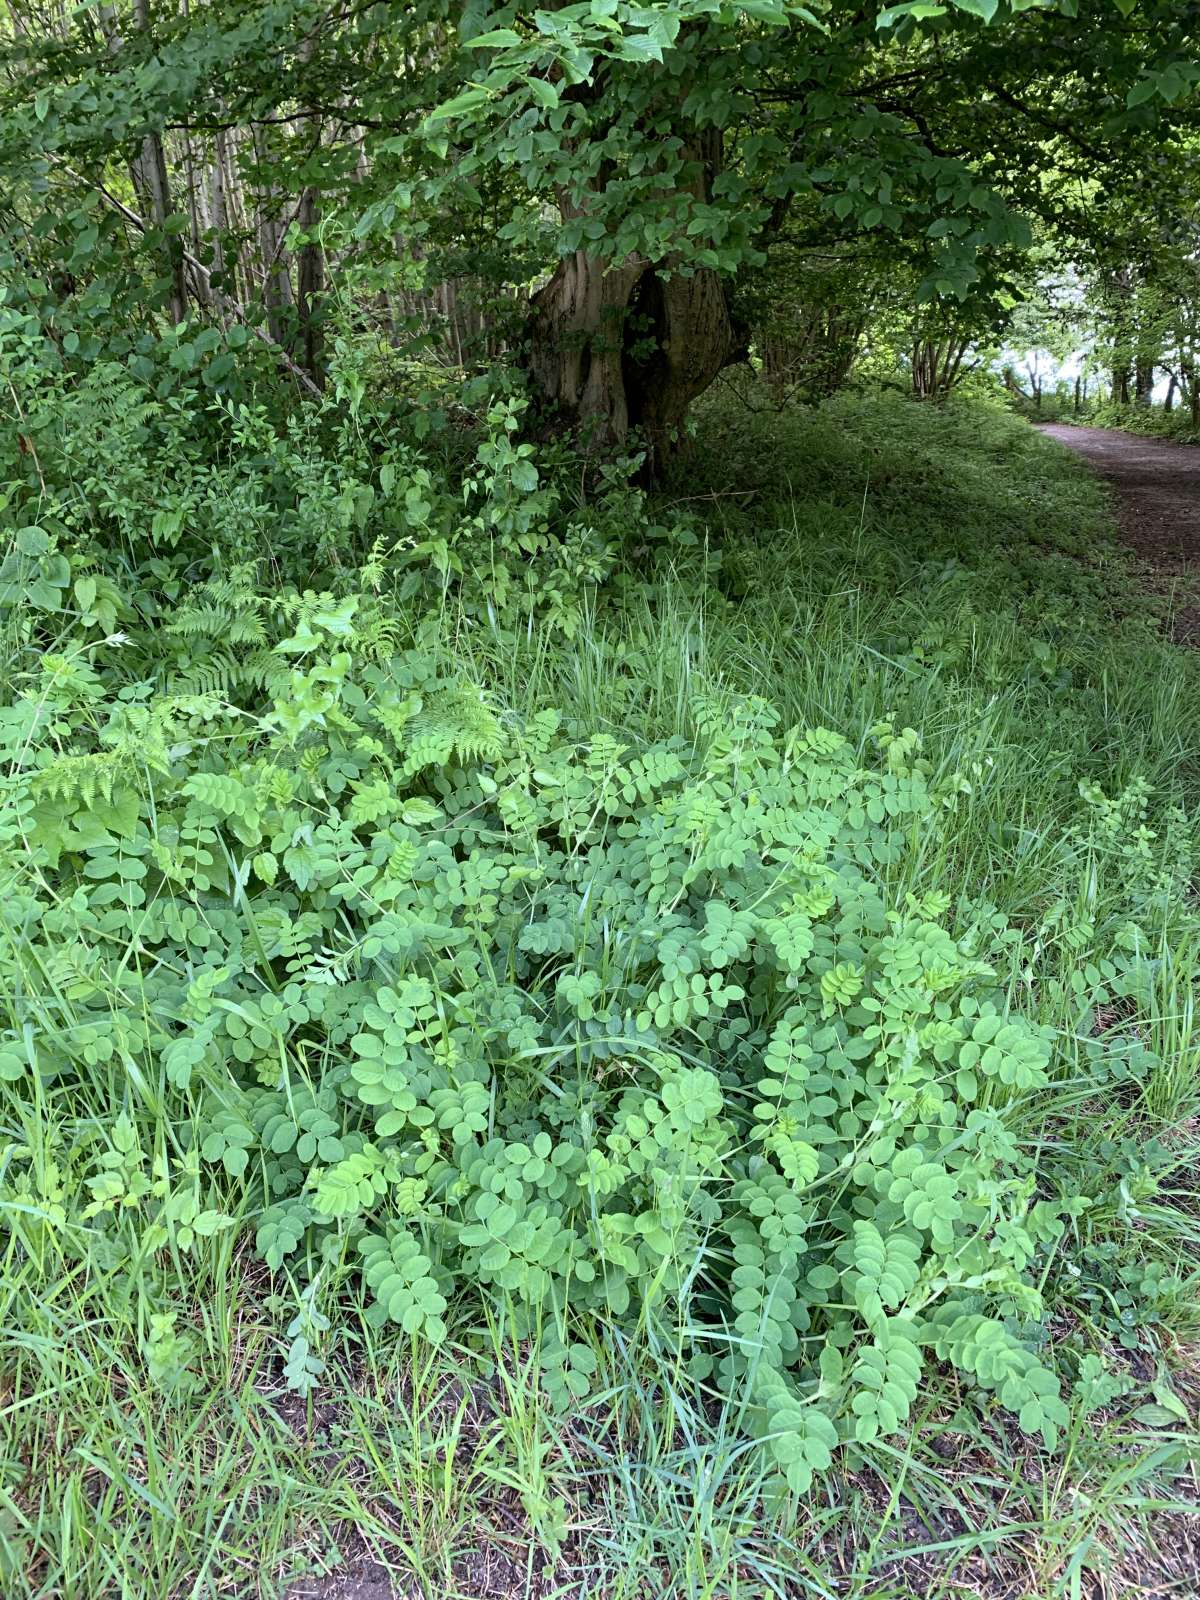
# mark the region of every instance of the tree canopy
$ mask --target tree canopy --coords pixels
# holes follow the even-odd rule
[[[656,457],[668,454],[693,399],[750,347],[749,306],[786,294],[800,273],[832,258],[870,275],[906,274],[917,302],[951,307],[985,291],[1037,228],[1125,262],[1155,236],[1177,232],[1194,196],[1200,7],[1188,0],[1059,0],[1055,5],[965,0],[866,9],[842,0],[675,0],[650,6],[607,0],[538,8],[429,0],[357,4],[307,0],[214,0],[182,7],[136,0],[129,6],[9,8],[0,113],[0,158],[7,181],[2,217],[9,302],[34,304],[64,347],[94,354],[114,326],[159,314],[248,324],[281,350],[306,388],[322,383],[321,333],[331,289],[363,285],[356,314],[401,321],[416,297],[468,286],[476,327],[523,366],[546,428],[579,427],[594,445],[617,445],[636,426]]]

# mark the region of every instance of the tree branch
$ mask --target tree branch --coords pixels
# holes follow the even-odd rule
[[[236,318],[253,335],[270,348],[303,388],[318,398],[322,398],[322,391],[312,378],[296,363],[282,346],[258,325],[251,322],[246,308],[221,291],[214,289],[209,269],[187,250],[182,248],[181,254],[190,269],[204,281],[207,290],[217,304]],[[150,230],[147,222],[101,184],[91,182],[69,167],[62,166],[61,170],[77,182],[95,189],[108,204],[143,234]]]

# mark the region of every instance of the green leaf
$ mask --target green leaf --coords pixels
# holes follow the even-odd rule
[[[544,79],[532,74],[526,81],[526,87],[534,100],[543,108],[551,110],[556,109],[559,103],[558,91],[555,85]]]
[[[488,90],[474,86],[435,108],[428,116],[427,122],[432,123],[463,116],[484,104],[489,100]]]
[[[510,28],[499,28],[463,41],[463,47],[468,49],[519,46],[523,42],[520,36]]]
[[[14,540],[17,550],[23,555],[33,557],[41,556],[50,550],[52,545],[51,539],[42,528],[34,525],[27,525],[17,529],[14,535]]]
[[[1132,1414],[1133,1420],[1145,1426],[1154,1427],[1177,1427],[1181,1420],[1173,1410],[1157,1403],[1147,1402],[1136,1408]]]

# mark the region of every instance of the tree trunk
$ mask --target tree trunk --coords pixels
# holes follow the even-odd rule
[[[919,335],[914,341],[910,356],[913,393],[919,399],[942,400],[948,395],[962,374],[962,364],[970,344],[970,338],[953,333]]]
[[[646,476],[660,477],[678,448],[689,406],[742,351],[734,337],[723,283],[715,271],[704,267],[685,275],[670,258],[657,265],[633,254],[616,263],[581,249],[560,261],[549,282],[533,297],[528,325],[528,367],[545,421],[553,428],[577,431],[587,449],[601,451],[621,446],[635,429],[646,452]],[[700,205],[706,203],[722,160],[721,133],[711,129],[698,133],[690,151],[690,175],[684,186]],[[564,193],[558,200],[564,220],[581,212]]]
[[[300,348],[296,351],[300,363],[319,387],[323,387],[322,357],[323,341],[320,323],[320,302],[325,286],[325,267],[324,252],[318,231],[321,218],[319,193],[310,184],[302,190],[296,213],[296,225],[304,239],[298,251],[296,274],[296,305]],[[311,36],[300,46],[300,60],[308,66],[313,54],[313,41]],[[309,126],[315,130],[318,147],[322,136],[321,122],[314,112]]]
[[[761,356],[763,376],[770,383],[792,387],[804,400],[814,401],[828,397],[843,387],[858,355],[865,319],[862,315],[849,313],[837,306],[794,307],[786,322],[777,320],[753,340]]]
[[[733,355],[735,344],[723,286],[716,273],[704,268],[688,276],[657,271],[639,257],[615,265],[581,250],[562,260],[548,284],[533,299],[530,318],[528,367],[546,423],[556,431],[577,432],[586,450],[600,452],[624,446],[632,430],[641,430],[650,477],[660,476],[675,453],[691,402],[708,388]]]
[[[162,232],[173,210],[162,135],[155,130],[144,137],[139,154],[129,162],[129,177],[142,212],[162,235],[163,258],[168,280],[168,303],[172,322],[177,325],[186,319],[188,306],[184,261],[176,242]],[[99,7],[98,20],[109,53],[114,56],[122,50],[123,42],[115,5]],[[135,29],[141,34],[150,34],[150,20],[147,0],[134,0],[133,19]]]
[[[298,252],[296,302],[301,346],[297,353],[300,363],[318,385],[323,386],[322,361],[322,336],[319,319],[319,302],[324,289],[324,252],[316,231],[319,221],[319,205],[316,193],[310,186],[302,195],[297,214],[297,226],[306,237]]]
[[[1174,403],[1178,385],[1178,380],[1176,375],[1172,373],[1169,378],[1168,390],[1164,400],[1164,412],[1168,414],[1172,413],[1174,409]]]
[[[702,269],[687,277],[647,272],[638,280],[632,295],[631,344],[623,350],[622,371],[630,420],[646,437],[652,474],[658,474],[680,447],[689,405],[710,386],[731,357],[735,343],[723,283],[712,269]]]
[[[602,451],[621,445],[629,432],[630,418],[622,361],[630,298],[640,278],[650,269],[640,258],[616,267],[580,249],[561,261],[550,280],[533,298],[529,332],[529,370],[542,407],[552,425],[579,433],[586,449]]]
[[[259,172],[256,186],[255,203],[262,302],[267,315],[268,331],[273,342],[284,346],[288,341],[290,314],[294,301],[285,244],[288,222],[280,215],[281,201],[273,190],[262,182],[262,173],[270,169],[266,129],[258,122],[251,125],[252,149]]]
[[[1153,389],[1155,365],[1152,359],[1139,355],[1135,360],[1134,403],[1141,408],[1150,406]]]

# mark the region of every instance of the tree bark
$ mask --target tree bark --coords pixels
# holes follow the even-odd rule
[[[151,132],[144,138],[139,154],[128,163],[130,180],[143,211],[161,233],[172,212],[172,203],[163,142],[160,132]],[[188,302],[184,261],[175,241],[164,236],[162,248],[168,281],[168,302],[172,322],[177,325],[186,319]],[[115,7],[106,4],[98,10],[98,20],[109,54],[116,55],[122,49],[123,43]],[[150,20],[147,0],[134,0],[133,19],[135,29],[139,34],[150,35]]]
[[[1141,408],[1150,406],[1153,389],[1155,365],[1151,358],[1139,355],[1135,362],[1134,393],[1134,403]]]
[[[325,268],[324,251],[318,232],[321,217],[319,193],[311,184],[302,191],[296,213],[296,224],[303,237],[297,256],[296,283],[296,305],[300,345],[298,359],[315,383],[322,388],[324,383],[322,367],[323,341],[320,323],[320,302],[325,286]],[[301,45],[300,58],[306,65],[312,61],[313,45],[311,37]],[[321,138],[321,121],[313,114],[311,121],[319,145]]]
[[[653,473],[661,472],[680,447],[691,402],[707,389],[733,355],[735,342],[724,287],[715,271],[703,269],[689,275],[645,273],[633,290],[632,347],[623,351],[623,378],[631,421],[644,432]],[[650,343],[639,337],[642,325],[649,323]]]
[[[561,261],[547,284],[533,297],[529,331],[529,371],[547,420],[554,426],[579,433],[586,449],[602,451],[622,445],[629,431],[630,419],[622,362],[630,298],[640,278],[650,269],[640,258],[615,266],[581,249]]]
[[[862,314],[845,310],[839,306],[818,305],[806,310],[797,310],[783,332],[778,324],[755,337],[755,344],[762,357],[764,378],[771,383],[793,386],[805,399],[815,401],[832,395],[843,387],[858,355],[865,319]]]
[[[279,345],[287,344],[289,314],[293,307],[294,300],[285,243],[288,225],[281,215],[281,199],[262,180],[262,173],[270,168],[266,129],[261,124],[253,123],[250,129],[255,162],[259,170],[255,196],[255,207],[261,280],[261,295],[271,339]]]
[[[690,403],[709,387],[720,371],[742,354],[734,334],[722,279],[710,267],[684,273],[672,258],[655,264],[636,254],[614,262],[580,248],[559,263],[548,283],[533,297],[527,329],[528,369],[547,427],[577,432],[587,449],[598,452],[622,447],[635,429],[646,452],[646,477],[661,477],[679,447]],[[721,134],[707,129],[693,145],[686,191],[703,204],[721,164]],[[558,200],[564,220],[582,213],[564,193]]]
[[[323,385],[322,364],[323,339],[319,322],[319,305],[325,282],[323,248],[315,234],[319,221],[319,204],[315,190],[310,187],[304,191],[297,213],[297,225],[306,236],[297,256],[297,288],[296,301],[301,347],[297,354],[301,364],[319,386]]]
[[[919,399],[945,399],[962,374],[962,363],[970,344],[969,336],[952,333],[942,334],[919,334],[915,337],[910,356],[913,393]]]
[[[534,297],[528,331],[528,367],[544,418],[551,430],[577,432],[586,450],[598,452],[624,447],[637,430],[646,449],[648,476],[660,477],[677,451],[690,406],[735,356],[735,341],[723,284],[710,268],[687,274],[657,270],[640,257],[615,265],[580,250],[561,262],[547,285]]]

